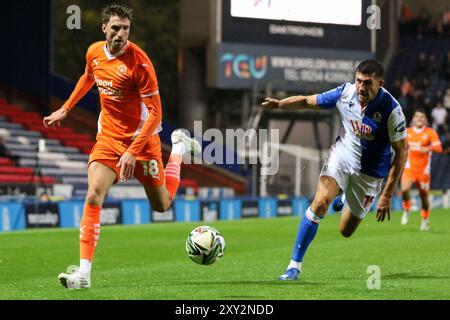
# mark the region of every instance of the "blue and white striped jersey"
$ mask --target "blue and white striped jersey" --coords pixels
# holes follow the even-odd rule
[[[406,124],[404,115],[401,107],[388,91],[383,88],[380,89],[376,97],[363,109],[358,101],[356,85],[353,83],[346,83],[336,88],[318,95],[317,99],[319,107],[324,108],[332,108],[337,107],[343,124],[339,137],[334,146],[337,152],[342,153],[343,157],[347,162],[346,165],[355,170],[373,177],[382,178],[386,177],[390,169],[392,153],[391,142],[395,142],[406,138]]]

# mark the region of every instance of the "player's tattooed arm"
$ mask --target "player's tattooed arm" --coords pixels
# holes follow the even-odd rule
[[[293,96],[280,100],[272,98],[265,98],[265,100],[262,104],[262,106],[272,109],[295,110],[309,108],[317,108],[318,106],[317,99],[317,95],[301,96]]]
[[[395,155],[389,173],[385,186],[380,196],[377,207],[377,212],[376,216],[378,221],[384,221],[387,214],[388,220],[390,220],[390,214],[391,202],[394,191],[397,186],[404,168],[406,162],[407,156],[407,147],[406,138],[395,142],[391,142],[392,147],[395,151]]]

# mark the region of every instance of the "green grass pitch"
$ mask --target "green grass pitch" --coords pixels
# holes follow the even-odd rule
[[[135,226],[115,226],[103,227],[93,266],[92,288],[79,291],[66,290],[59,283],[56,276],[69,265],[78,263],[78,229],[29,230],[18,232],[0,233],[0,299],[82,299],[86,300],[107,299],[214,299],[262,299],[266,300],[293,299],[450,299],[450,210],[432,210],[430,221],[432,229],[428,232],[419,232],[420,214],[414,211],[407,226],[400,226],[400,213],[394,213],[390,222],[377,222],[373,213],[369,214],[352,237],[346,240],[338,232],[338,215],[331,215],[322,221],[317,235],[305,257],[301,280],[294,282],[281,282],[277,278],[284,270],[289,260],[300,217],[288,217],[268,219],[247,219],[232,221],[216,221],[209,224],[218,228],[225,235],[226,249],[223,259],[209,266],[195,265],[187,256],[184,248],[186,236],[195,227],[204,223],[166,223]],[[366,268],[371,265],[378,265],[381,272],[380,289],[368,289],[367,282],[371,275]]]

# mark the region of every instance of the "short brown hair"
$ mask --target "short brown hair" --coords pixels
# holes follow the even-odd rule
[[[121,18],[128,18],[131,22],[133,18],[132,11],[133,10],[123,5],[113,4],[112,5],[108,5],[102,9],[102,15],[101,13],[102,19],[103,24],[107,24],[112,16],[117,16]]]

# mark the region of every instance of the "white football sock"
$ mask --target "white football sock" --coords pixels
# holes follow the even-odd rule
[[[86,274],[90,274],[92,265],[92,262],[86,259],[80,259],[80,271]]]
[[[298,261],[291,260],[289,265],[288,266],[287,270],[288,269],[295,268],[299,270],[301,270],[301,264],[303,263],[299,262],[296,262]]]

